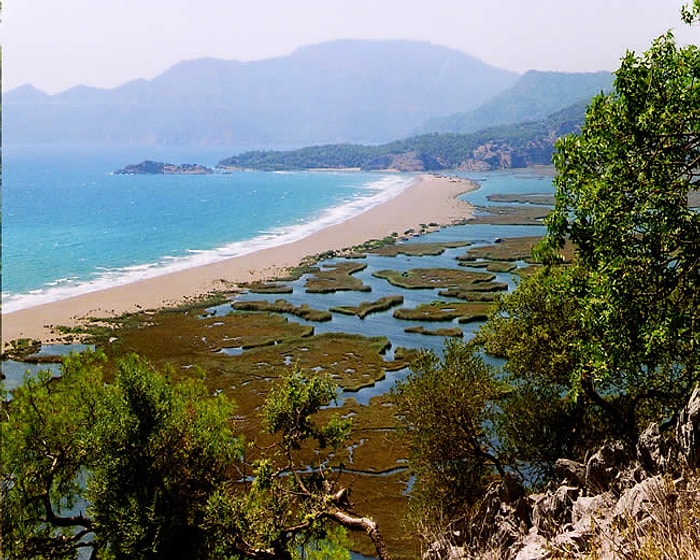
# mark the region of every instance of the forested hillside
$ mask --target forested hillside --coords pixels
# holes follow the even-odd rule
[[[376,146],[353,144],[334,144],[308,147],[291,151],[251,151],[219,161],[219,169],[236,168],[272,171],[290,170],[357,168],[365,170],[434,171],[452,169],[467,169],[480,170],[506,168],[520,168],[532,165],[550,165],[554,142],[561,136],[577,130],[582,123],[586,104],[582,102],[539,121],[490,128],[471,134],[435,133],[416,136]]]

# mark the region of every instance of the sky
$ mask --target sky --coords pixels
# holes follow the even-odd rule
[[[113,87],[137,78],[154,78],[179,61],[205,57],[247,61],[286,55],[301,46],[337,39],[414,39],[457,49],[495,66],[520,72],[531,69],[579,72],[616,69],[626,49],[642,52],[654,38],[673,28],[679,44],[700,44],[700,26],[689,27],[680,22],[680,7],[684,0],[3,0],[0,28],[2,51],[2,89],[6,91],[27,83],[52,94],[80,84],[101,87]]]

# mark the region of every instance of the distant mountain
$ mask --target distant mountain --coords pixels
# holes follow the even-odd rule
[[[5,143],[55,143],[260,145],[293,146],[323,142],[378,142],[407,135],[432,116],[473,109],[514,84],[519,75],[483,63],[459,51],[420,42],[342,40],[301,48],[288,56],[253,62],[202,59],[179,63],[152,80],[136,80],[110,90],[81,86],[50,96],[27,85],[3,94]]]
[[[551,165],[554,144],[559,137],[579,130],[584,119],[586,103],[580,102],[538,121],[493,127],[469,134],[441,133],[424,134],[380,145],[338,144],[306,147],[301,149],[288,151],[252,151],[224,159],[216,166],[222,169],[251,169],[268,171],[322,169],[357,168],[368,171],[389,170],[414,172],[421,171],[462,170],[485,170],[509,168],[522,168],[534,165]]]
[[[473,132],[487,127],[538,120],[578,102],[584,101],[588,102],[593,96],[612,87],[613,77],[609,72],[583,73],[544,72],[532,70],[523,75],[512,87],[489,100],[475,110],[457,113],[444,117],[433,118],[420,127],[419,132],[442,132],[465,133]]]

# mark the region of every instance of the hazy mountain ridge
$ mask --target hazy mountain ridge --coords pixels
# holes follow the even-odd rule
[[[542,120],[488,128],[472,134],[436,133],[419,135],[375,146],[355,144],[334,144],[308,147],[287,151],[250,151],[219,161],[218,168],[256,169],[268,171],[322,169],[359,168],[367,171],[382,170],[409,171],[474,170],[484,170],[508,168],[521,168],[533,165],[550,165],[555,142],[561,136],[579,130],[584,118],[587,102],[581,102],[555,113]]]
[[[431,119],[418,130],[422,133],[435,132],[470,133],[492,126],[535,121],[579,102],[588,101],[595,95],[612,87],[613,75],[608,72],[580,73],[546,72],[530,70],[523,75],[511,88],[498,94],[476,109],[468,112],[461,112]]]
[[[79,86],[51,96],[25,85],[4,95],[7,143],[72,142],[152,144],[273,145],[299,145],[324,142],[378,142],[405,136],[431,116],[474,108],[515,83],[518,74],[490,66],[457,50],[411,41],[363,41],[345,40],[304,47],[287,56],[251,62],[202,59],[178,63],[152,80],[136,80],[112,89]]]

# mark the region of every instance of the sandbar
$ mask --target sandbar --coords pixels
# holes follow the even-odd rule
[[[48,343],[61,340],[53,328],[57,325],[74,326],[89,317],[111,317],[146,309],[155,309],[173,306],[216,291],[229,291],[236,288],[237,284],[274,279],[283,276],[287,270],[298,265],[306,257],[333,250],[340,250],[361,244],[370,239],[380,239],[395,233],[401,234],[411,229],[420,230],[420,224],[436,223],[445,226],[461,222],[473,216],[474,207],[456,197],[462,194],[476,189],[478,185],[465,179],[427,175],[419,175],[405,190],[395,197],[345,221],[325,228],[297,241],[209,264],[80,295],[50,303],[2,314],[2,344],[21,338],[29,338]]]

